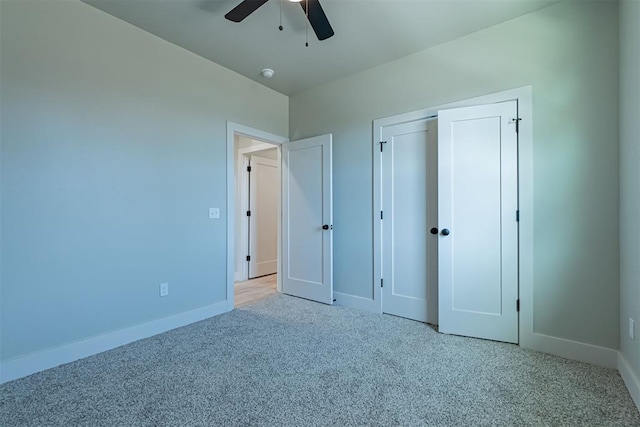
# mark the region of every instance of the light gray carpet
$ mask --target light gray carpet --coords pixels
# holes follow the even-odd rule
[[[331,307],[279,294],[261,302],[207,320],[0,386],[0,426],[96,426],[325,425],[518,425],[640,426],[640,416],[616,371],[524,350],[512,345],[439,334],[424,324],[394,317],[373,314],[342,307]]]

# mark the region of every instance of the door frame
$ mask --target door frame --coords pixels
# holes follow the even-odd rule
[[[238,135],[274,145],[278,148],[280,159],[281,145],[290,141],[289,138],[273,134],[230,121],[227,121],[226,152],[226,175],[227,179],[226,200],[226,215],[227,225],[226,234],[227,244],[226,259],[227,263],[226,282],[226,300],[227,310],[230,311],[234,309],[234,282],[236,253],[235,248],[235,206],[236,190],[234,156],[235,152],[234,135]],[[281,272],[281,257],[280,253],[281,245],[280,231],[282,226],[281,221],[281,214],[278,214],[278,272]],[[277,285],[278,291],[281,291],[281,287],[280,274],[278,274]]]
[[[520,311],[518,328],[521,346],[531,348],[536,346],[537,338],[533,331],[533,165],[532,112],[532,86],[526,86],[468,99],[374,120],[372,145],[373,155],[373,299],[369,305],[372,311],[382,313],[382,294],[380,286],[382,257],[380,212],[382,208],[381,187],[381,159],[379,143],[382,139],[383,128],[389,126],[437,116],[439,110],[516,100],[518,104],[518,116],[521,120],[519,124],[518,145],[518,208],[520,212],[518,249],[519,251],[518,268]]]
[[[249,164],[249,158],[252,153],[273,148],[278,148],[281,146],[266,142],[252,146],[238,149],[238,156],[236,166],[238,173],[238,180],[236,188],[239,192],[235,196],[240,199],[240,212],[249,210],[249,181],[247,178],[246,168]],[[236,260],[248,254],[249,248],[248,242],[249,236],[248,221],[240,221],[240,244],[236,246],[235,252]],[[234,281],[239,281],[248,280],[248,262],[246,261],[245,269],[238,275],[234,267]],[[281,167],[281,161],[280,150],[278,150],[278,158],[277,162]]]

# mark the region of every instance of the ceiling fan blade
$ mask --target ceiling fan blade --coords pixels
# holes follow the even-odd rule
[[[269,0],[244,0],[237,6],[225,15],[225,18],[231,21],[236,22],[240,22],[247,17],[261,6]]]
[[[302,0],[300,3],[306,15],[307,2],[309,8],[308,19],[319,40],[324,40],[333,36],[334,32],[323,9],[318,0]]]

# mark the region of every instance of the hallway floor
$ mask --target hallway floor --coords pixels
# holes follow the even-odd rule
[[[272,274],[241,282],[235,282],[235,307],[239,307],[259,301],[277,293],[277,274]]]

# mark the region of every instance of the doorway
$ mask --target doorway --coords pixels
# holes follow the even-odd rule
[[[262,153],[261,157],[280,165],[280,145],[289,141],[283,137],[231,122],[227,122],[227,310],[233,310],[237,288],[239,304],[247,304],[247,298],[253,302],[281,290],[279,271],[279,259],[281,251],[280,233],[281,225],[279,203],[275,203],[276,208],[275,243],[275,262],[276,272],[269,279],[249,281],[249,225],[247,213],[250,205],[249,180],[247,168],[250,164],[252,153]],[[275,238],[272,230],[266,234],[266,240]],[[266,255],[273,261],[273,245]],[[279,198],[279,183],[276,190]]]
[[[240,146],[240,137],[252,140],[245,148],[253,147],[249,151],[253,152],[271,148],[268,144],[277,145],[281,179],[281,196],[277,208],[277,291],[327,304],[333,304],[333,285],[332,162],[332,134],[327,134],[295,141],[227,121],[227,303],[227,310],[233,310],[235,297],[235,278],[249,277],[249,271],[244,269],[248,260],[248,237],[243,239],[240,231],[246,217],[252,215],[248,209],[244,209],[237,195],[241,193],[242,163],[236,145]]]
[[[276,292],[278,265],[279,208],[280,202],[280,151],[277,145],[239,134],[234,134],[234,146],[236,189],[235,196],[236,216],[235,245],[237,249],[235,262],[234,287],[236,306],[258,301]]]

